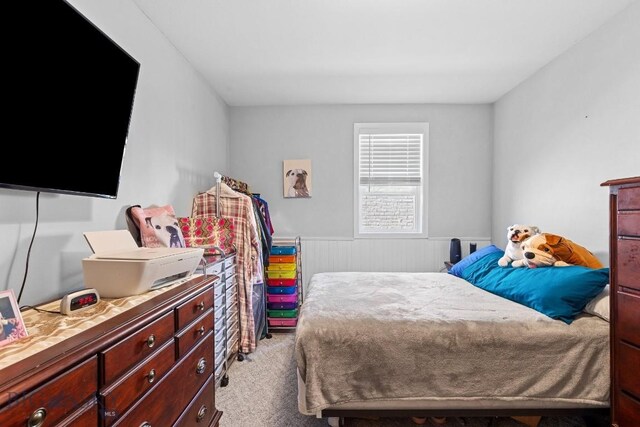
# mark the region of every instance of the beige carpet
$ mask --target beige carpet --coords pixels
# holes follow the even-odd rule
[[[295,362],[293,354],[293,333],[273,333],[273,338],[260,340],[256,352],[248,355],[244,361],[233,363],[229,371],[229,385],[216,390],[216,407],[224,412],[221,421],[221,427],[304,427],[327,426],[326,420],[302,415],[297,410],[297,385],[295,371]],[[466,418],[448,418],[444,427],[524,427],[524,425],[510,418]],[[385,418],[381,419],[345,419],[345,427],[418,427],[408,418]],[[538,427],[585,427],[581,417],[543,417]],[[433,426],[428,423],[423,426]],[[605,425],[607,420],[602,420]]]

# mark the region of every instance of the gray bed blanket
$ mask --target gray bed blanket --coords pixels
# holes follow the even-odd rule
[[[296,332],[295,354],[299,373],[304,384],[306,411],[313,413],[339,403],[397,399],[469,400],[500,399],[513,406],[513,402],[532,399],[542,402],[566,402],[576,407],[609,406],[609,323],[595,316],[581,315],[570,325],[480,289],[462,279],[446,273],[319,273],[312,277],[301,311]]]

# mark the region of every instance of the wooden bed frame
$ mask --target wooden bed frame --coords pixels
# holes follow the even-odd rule
[[[536,424],[531,424],[522,419],[517,420],[529,426],[536,426],[542,416],[556,417],[575,416],[581,416],[584,420],[587,427],[610,427],[609,416],[609,407],[606,408],[539,408],[517,409],[464,409],[460,410],[452,409],[439,410],[435,409],[397,410],[392,409],[376,410],[349,410],[329,409],[321,411],[322,417],[328,418],[328,424],[333,427],[342,426],[345,418],[372,417],[392,418],[397,417],[506,417],[518,418],[525,417],[537,418]]]

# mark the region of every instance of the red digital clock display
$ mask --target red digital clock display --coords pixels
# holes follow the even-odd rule
[[[93,294],[87,294],[78,296],[72,299],[70,303],[70,310],[76,310],[97,303],[97,299],[96,295],[92,293]]]

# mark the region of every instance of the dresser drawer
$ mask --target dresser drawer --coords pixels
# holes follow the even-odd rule
[[[214,363],[213,358],[213,335],[210,331],[201,343],[192,350],[149,392],[140,400],[119,420],[114,425],[118,426],[137,427],[147,423],[153,427],[171,426],[178,418],[184,409],[213,372]]]
[[[235,280],[228,280],[226,283],[226,291],[227,297],[231,294],[236,294],[237,292],[237,281]]]
[[[98,404],[94,398],[90,403],[81,408],[75,413],[56,426],[57,427],[94,427],[99,425],[98,410]]]
[[[101,353],[103,364],[103,385],[108,385],[115,381],[117,377],[148,356],[173,337],[174,329],[174,316],[172,311],[170,311],[144,328]]]
[[[231,355],[237,351],[237,346],[239,334],[240,333],[236,330],[231,334],[227,340],[227,344],[226,351],[227,355]]]
[[[621,427],[638,427],[638,414],[640,414],[640,401],[633,399],[633,398],[622,393],[619,393],[614,413],[615,418],[614,422]]]
[[[617,311],[617,316],[615,325],[617,338],[625,340],[634,344],[640,347],[640,297],[625,293],[617,292],[617,302],[618,306]]]
[[[217,358],[222,357],[222,361],[224,361],[226,357],[226,340],[222,340],[221,342],[217,343],[216,342],[216,347],[214,351],[214,357],[216,361],[216,369],[219,363]]]
[[[218,343],[224,342],[225,338],[225,332],[227,332],[223,329],[224,330],[217,331],[215,332],[214,336],[214,346],[216,347],[220,344]]]
[[[214,378],[212,374],[183,413],[173,427],[209,426],[215,416],[214,401]]]
[[[215,382],[219,382],[224,372],[225,364],[225,357],[223,354],[219,354],[221,355],[218,355],[215,364]]]
[[[191,348],[204,337],[207,332],[213,329],[213,310],[211,308],[181,331],[176,337],[178,352],[178,357],[180,357],[187,353],[190,348]]]
[[[221,277],[224,269],[224,261],[220,260],[212,264],[208,264],[206,267],[207,274],[212,274]]]
[[[225,316],[223,316],[216,319],[215,318],[214,333],[216,335],[221,331],[226,330],[226,321]]]
[[[236,256],[234,255],[225,259],[224,263],[225,269],[225,270],[230,268],[231,267],[235,267]]]
[[[226,306],[225,301],[225,296],[223,295],[221,295],[214,300],[214,304],[213,307],[216,311]]]
[[[220,325],[221,320],[223,322],[226,317],[226,308],[225,306],[221,306],[215,310],[214,315],[214,322],[216,326]]]
[[[618,236],[631,236],[640,237],[640,211],[627,211],[623,212],[619,212],[617,218],[617,232]]]
[[[629,188],[622,188],[618,190],[618,194],[617,199],[618,210],[627,210],[640,209],[640,187],[631,187]]]
[[[220,280],[215,283],[214,288],[214,299],[215,299],[224,294],[226,289],[225,285],[225,281]]]
[[[54,425],[75,412],[95,394],[98,386],[98,371],[97,358],[95,356],[68,371],[61,374],[25,396],[21,397],[1,410],[0,417],[3,421],[2,427],[23,427],[28,425],[28,420],[32,417],[44,417],[47,422],[42,425]]]
[[[640,290],[640,239],[618,239],[617,244],[618,257],[617,280],[618,289],[622,286],[629,287]]]
[[[618,382],[621,389],[633,395],[640,400],[640,373],[637,368],[640,367],[640,348],[631,346],[623,342],[618,342],[617,350],[618,374]]]
[[[226,301],[227,313],[231,308],[236,302],[237,300],[236,292],[235,294],[235,289],[231,288],[233,289],[228,290],[226,296]]]
[[[130,372],[121,380],[111,386],[100,393],[101,402],[104,409],[104,425],[108,426],[112,424],[142,395],[158,383],[161,378],[168,373],[175,361],[175,347],[174,342],[170,340],[144,361]]]
[[[237,303],[235,303],[226,311],[227,319],[227,327],[228,329],[238,322],[238,308]]]
[[[235,265],[232,265],[232,266],[226,269],[225,272],[225,278],[227,282],[235,280],[236,273],[236,269]]]
[[[272,255],[270,256],[269,257],[269,263],[295,263],[296,261],[296,256],[294,255]]]
[[[207,288],[207,289],[176,308],[177,324],[177,329],[180,330],[186,326],[202,314],[213,305],[214,298],[213,287]]]

